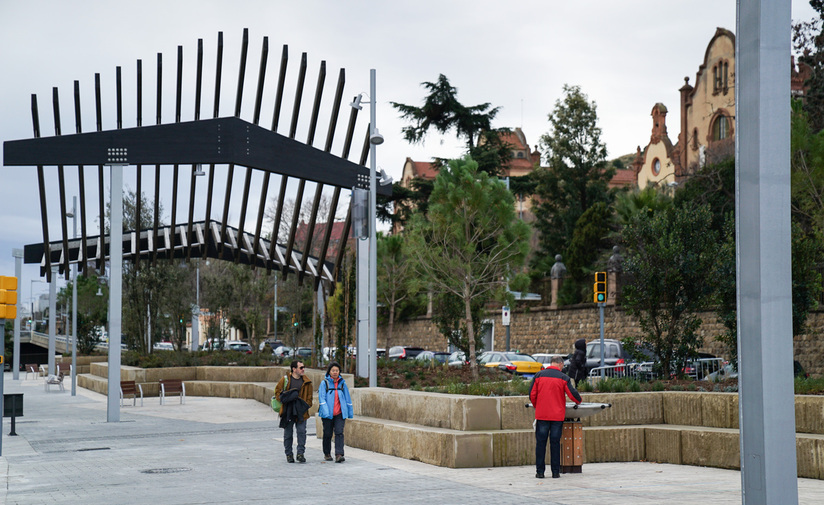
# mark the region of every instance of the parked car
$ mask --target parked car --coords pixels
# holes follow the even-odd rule
[[[460,367],[469,364],[465,354],[463,351],[455,351],[450,354],[447,360],[448,366],[453,367]]]
[[[299,359],[301,358],[305,359],[306,358],[311,358],[313,351],[311,347],[298,347],[296,351],[293,354],[294,357]]]
[[[168,350],[173,351],[174,349],[174,345],[170,342],[156,342],[153,346],[154,351],[155,350]]]
[[[225,344],[224,348],[231,351],[237,351],[242,352],[248,354],[252,354],[253,350],[250,344],[240,341],[230,341]]]
[[[387,355],[390,360],[409,359],[415,358],[415,357],[426,349],[420,347],[400,346],[393,346],[388,351]]]
[[[436,362],[439,364],[446,364],[451,353],[443,352],[427,351],[423,351],[417,355],[414,359],[421,361],[431,361]]]
[[[550,366],[550,362],[553,356],[558,356],[568,361],[568,355],[563,354],[551,353],[536,353],[531,356],[537,361],[541,363],[544,369]]]
[[[535,360],[531,355],[512,352],[500,352],[490,351],[482,354],[479,359],[478,363],[483,366],[490,367],[497,367],[502,370],[527,377],[531,377],[542,370],[542,364]]]
[[[286,358],[292,356],[293,350],[290,346],[281,345],[273,350],[273,355],[277,358]]]
[[[264,352],[267,348],[271,351],[280,346],[282,346],[285,344],[281,340],[267,339],[260,343],[259,347],[259,351]]]
[[[618,340],[608,339],[604,339],[604,366],[615,366],[635,361],[632,356],[624,347],[622,342]],[[587,342],[586,358],[587,356],[587,374],[592,368],[600,367],[601,351],[601,345],[600,340]]]

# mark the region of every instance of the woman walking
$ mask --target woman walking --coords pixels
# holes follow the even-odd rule
[[[319,412],[323,425],[323,433],[322,446],[325,460],[332,461],[331,450],[331,444],[333,432],[335,439],[335,463],[344,463],[344,431],[345,419],[353,417],[353,412],[350,394],[344,379],[340,375],[341,366],[336,362],[331,362],[328,366],[325,379],[321,383],[318,391],[319,405]]]

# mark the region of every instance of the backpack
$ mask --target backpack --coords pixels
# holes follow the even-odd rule
[[[274,411],[277,412],[281,411],[282,404],[277,398],[276,396],[271,396],[271,406]],[[287,374],[284,378],[284,385],[282,391],[286,391],[288,387],[289,378]]]

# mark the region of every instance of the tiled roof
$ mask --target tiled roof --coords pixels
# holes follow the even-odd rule
[[[630,185],[635,186],[637,185],[637,177],[635,171],[631,169],[618,169],[612,179],[610,180],[609,185],[611,187],[621,187]]]
[[[437,178],[439,171],[435,163],[429,162],[412,161],[413,173],[414,176],[429,180]]]

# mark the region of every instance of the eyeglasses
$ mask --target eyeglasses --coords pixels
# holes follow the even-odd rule
[[[301,370],[305,369],[305,366],[301,366],[297,367],[297,368]]]

